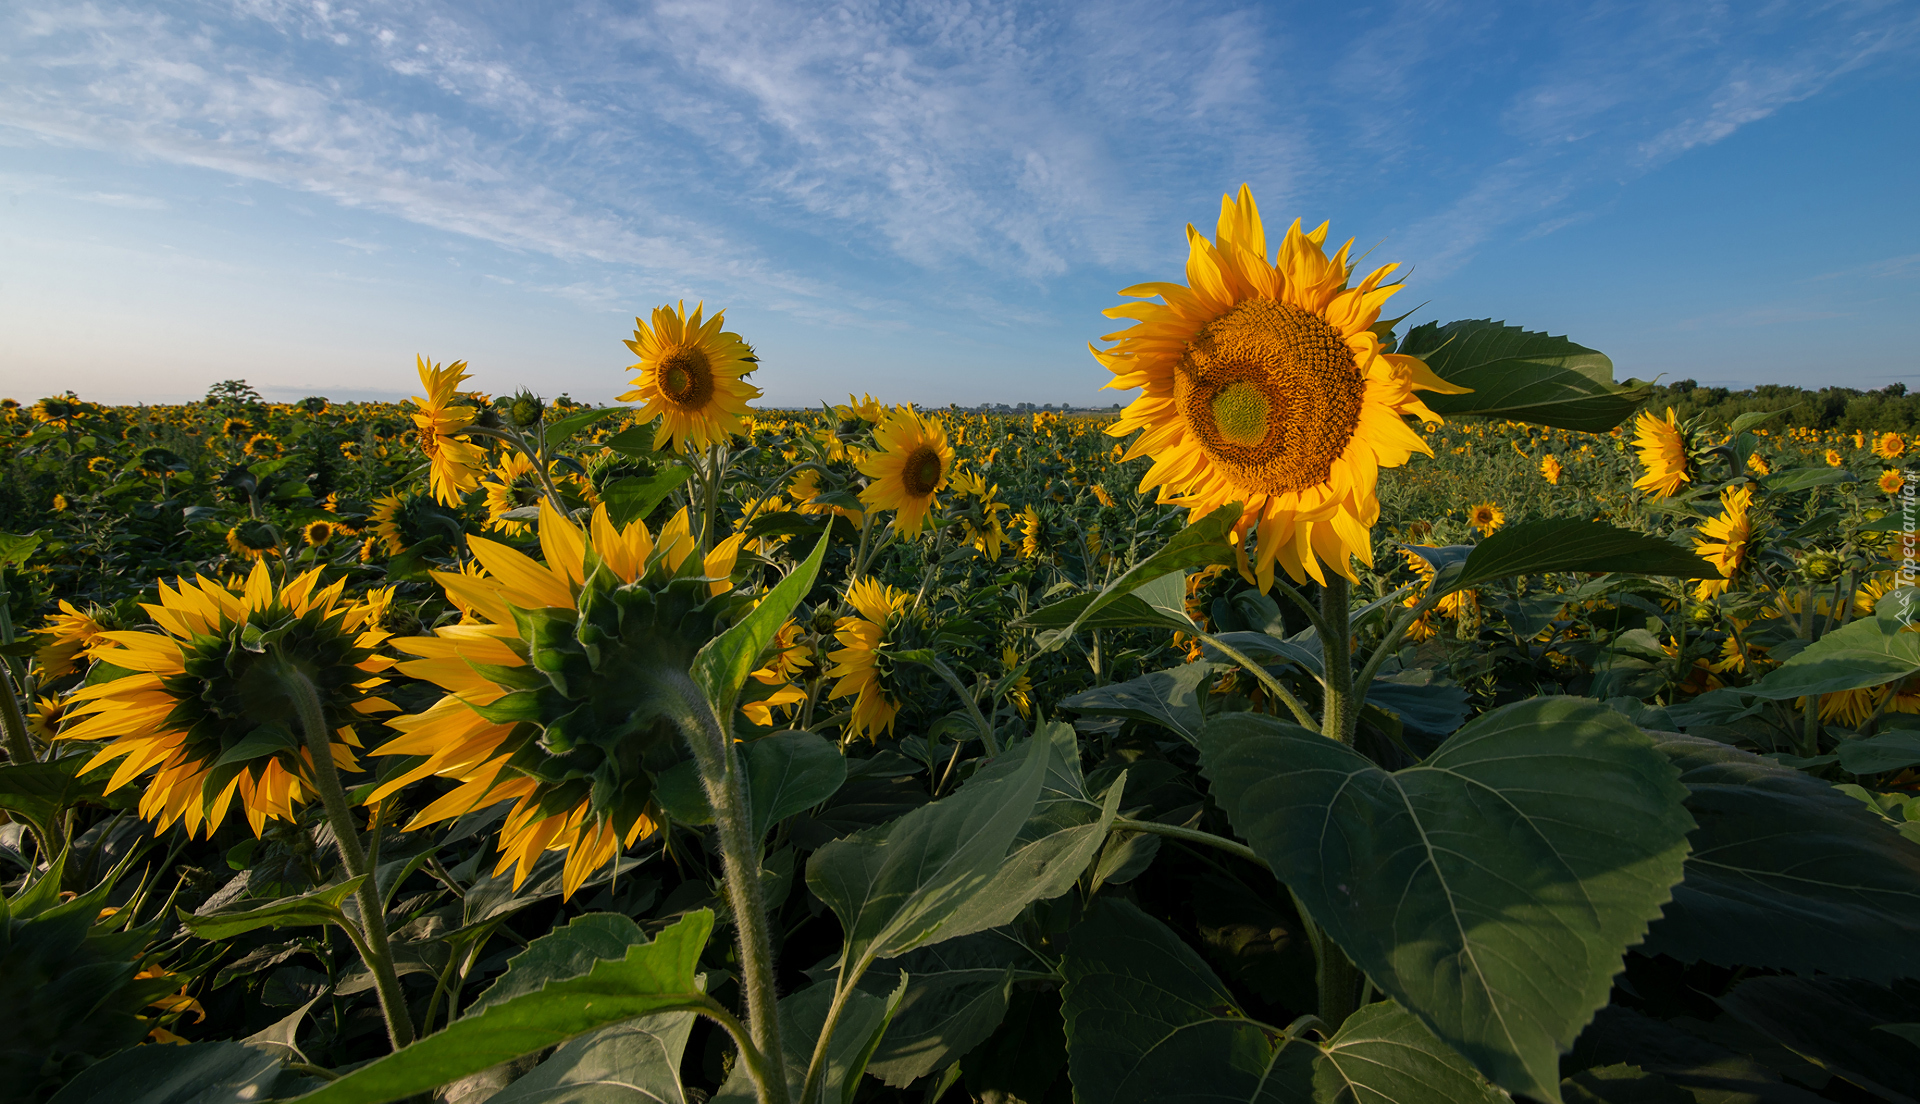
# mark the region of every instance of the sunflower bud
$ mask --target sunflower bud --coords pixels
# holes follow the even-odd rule
[[[546,407],[537,396],[527,392],[522,392],[516,395],[508,409],[508,418],[514,426],[522,429],[535,425],[540,419]]]
[[[1807,581],[1817,583],[1832,580],[1841,570],[1841,559],[1832,552],[1816,550],[1806,555],[1799,565],[1800,572]]]

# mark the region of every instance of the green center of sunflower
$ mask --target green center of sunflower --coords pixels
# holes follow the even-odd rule
[[[662,394],[672,405],[687,411],[698,410],[707,404],[714,392],[714,379],[710,360],[704,351],[697,347],[684,347],[674,351],[661,361],[658,374],[659,384]]]
[[[1218,471],[1238,488],[1255,493],[1280,494],[1324,483],[1356,432],[1364,397],[1364,382],[1345,339],[1323,317],[1293,305],[1257,298],[1245,301],[1201,329],[1190,342],[1175,374],[1175,400],[1185,422]]]
[[[930,497],[938,488],[943,471],[943,464],[939,453],[930,446],[922,445],[909,455],[903,467],[902,476],[907,493],[914,497]]]

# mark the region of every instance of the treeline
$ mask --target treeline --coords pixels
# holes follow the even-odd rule
[[[1670,405],[1682,420],[1706,413],[1710,424],[1724,425],[1746,412],[1786,410],[1786,414],[1771,426],[1803,426],[1821,429],[1866,432],[1896,430],[1904,432],[1920,429],[1920,394],[1909,394],[1905,383],[1895,383],[1883,389],[1867,391],[1843,387],[1827,387],[1815,391],[1787,385],[1764,385],[1737,391],[1722,387],[1702,387],[1689,378],[1653,388],[1645,407],[1663,413]]]

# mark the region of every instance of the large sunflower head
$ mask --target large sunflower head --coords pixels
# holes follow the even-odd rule
[[[743,378],[757,369],[757,357],[738,334],[723,330],[724,310],[702,322],[703,303],[688,316],[682,300],[676,307],[661,306],[652,311],[652,325],[636,317],[634,339],[624,343],[639,359],[633,389],[619,396],[620,401],[642,401],[641,420],[661,419],[654,441],[656,451],[671,440],[673,448],[707,446],[743,432],[748,401],[763,393]]]
[[[481,481],[488,518],[488,528],[514,537],[524,534],[531,529],[530,523],[505,517],[509,512],[537,504],[544,491],[532,461],[518,450],[511,450],[503,453],[500,459]]]
[[[1440,421],[1413,393],[1416,388],[1458,394],[1415,357],[1385,352],[1375,328],[1382,305],[1400,286],[1384,282],[1398,265],[1383,265],[1351,287],[1350,241],[1329,258],[1324,251],[1327,225],[1305,233],[1295,221],[1271,262],[1260,215],[1245,185],[1237,198],[1225,195],[1214,241],[1189,226],[1188,283],[1150,283],[1126,289],[1122,295],[1163,300],[1110,308],[1109,317],[1135,319],[1133,326],[1105,338],[1118,344],[1092,354],[1115,375],[1106,387],[1143,391],[1106,432],[1120,437],[1142,430],[1125,457],[1154,459],[1139,489],[1159,488],[1159,499],[1205,513],[1234,501],[1243,504],[1237,528],[1250,573],[1263,588],[1270,586],[1276,563],[1297,581],[1324,580],[1323,565],[1352,580],[1351,557],[1371,564],[1370,528],[1380,512],[1375,490],[1379,468],[1403,465],[1413,453],[1432,451],[1404,420]]]
[[[846,598],[856,614],[839,618],[834,635],[843,648],[829,653],[826,658],[835,664],[826,674],[838,680],[829,694],[829,700],[852,696],[855,700],[845,732],[850,739],[864,735],[876,740],[881,731],[891,732],[901,704],[891,685],[892,659],[888,652],[912,602],[912,596],[870,578],[861,578],[852,582]]]
[[[443,367],[416,356],[417,370],[426,395],[412,400],[420,408],[411,415],[416,427],[416,441],[430,463],[430,484],[436,499],[447,505],[456,505],[463,494],[478,486],[479,471],[485,469],[485,449],[459,438],[475,420],[475,410],[450,405],[458,395],[458,385],[467,378],[465,361],[457,361]]]
[[[1746,566],[1755,531],[1750,514],[1753,491],[1751,483],[1724,489],[1720,497],[1722,509],[1720,517],[1707,520],[1699,527],[1700,539],[1695,540],[1695,551],[1721,571],[1721,578],[1703,580],[1696,586],[1695,597],[1703,601],[1726,591],[1731,581]]]
[[[939,418],[923,416],[904,405],[887,415],[873,432],[880,450],[863,457],[855,467],[873,480],[859,498],[871,509],[894,509],[894,525],[907,537],[919,536],[938,491],[946,486],[952,474],[954,453]]]
[[[140,799],[139,812],[161,831],[182,821],[191,835],[216,831],[237,798],[257,835],[269,818],[292,820],[295,806],[310,795],[311,758],[285,682],[289,668],[305,676],[317,690],[337,767],[357,771],[355,723],[395,707],[375,695],[392,661],[375,652],[387,636],[370,622],[370,604],[343,598],[344,580],[322,588],[318,567],[277,588],[265,564],[257,562],[245,580],[224,584],[202,577],[158,584],[159,603],[143,605],[161,631],[106,632],[94,654],[97,662],[118,676],[82,688],[67,699],[67,723],[59,739],[109,741],[83,769],[120,760],[107,786],[110,792],[155,769]]]
[[[1881,459],[1891,460],[1903,457],[1907,450],[1907,443],[1904,437],[1898,432],[1889,431],[1877,436],[1873,441],[1872,452]]]
[[[41,628],[42,642],[35,655],[40,671],[40,682],[46,683],[62,678],[73,670],[78,659],[86,654],[99,642],[103,627],[93,612],[79,609],[63,598],[59,603],[59,612],[48,618]]]
[[[1673,409],[1669,407],[1663,419],[1643,411],[1637,416],[1635,443],[1645,474],[1635,481],[1634,487],[1657,498],[1671,497],[1693,476],[1688,435],[1678,422]]]
[[[483,573],[431,573],[456,604],[475,612],[474,622],[440,627],[434,636],[397,639],[394,646],[418,658],[400,664],[402,672],[442,686],[449,694],[426,711],[389,722],[403,734],[378,749],[378,755],[426,755],[424,762],[369,794],[376,802],[418,779],[440,774],[463,784],[419,812],[413,826],[437,822],[487,805],[515,801],[501,829],[498,873],[512,868],[517,886],[546,849],[568,849],[563,880],[567,895],[656,825],[654,778],[683,757],[671,716],[665,709],[698,650],[735,620],[750,599],[733,590],[730,578],[740,543],[734,537],[700,558],[683,510],[655,537],[641,521],[617,529],[599,506],[584,531],[542,501],[538,529],[545,564],[490,539],[470,538],[469,545]]]

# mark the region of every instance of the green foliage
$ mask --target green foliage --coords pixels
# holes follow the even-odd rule
[[[1647,385],[1636,380],[1614,384],[1612,361],[1603,354],[1560,337],[1530,331],[1487,319],[1445,324],[1429,323],[1413,328],[1399,344],[1397,352],[1422,358],[1437,375],[1454,385],[1473,389],[1461,395],[1430,394],[1422,397],[1430,409],[1442,415],[1480,414],[1575,430],[1604,431],[1624,420],[1647,395]]]

